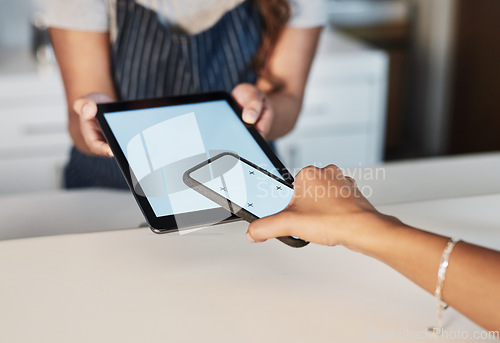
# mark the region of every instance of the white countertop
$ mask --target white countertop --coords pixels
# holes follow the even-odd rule
[[[347,169],[348,174],[352,174],[361,188],[368,187],[372,194],[368,198],[374,205],[396,204],[411,202],[500,193],[500,152],[450,156],[392,162],[369,168]],[[379,177],[375,179],[370,178],[370,169],[380,169]],[[359,175],[365,175],[360,180]]]
[[[19,194],[0,196],[0,224],[0,240],[67,234],[134,228],[138,228],[145,220],[130,191],[95,189],[83,189],[85,190],[43,192],[27,194]]]
[[[434,323],[434,298],[391,269],[376,261],[340,247],[333,248],[311,245],[301,249],[292,249],[275,240],[262,244],[250,244],[245,241],[246,222],[237,222],[182,236],[176,234],[156,235],[145,229],[66,235],[0,242],[0,342],[294,342],[368,342],[374,333],[378,337],[400,330],[414,335]],[[483,196],[429,201],[379,207],[383,211],[400,217],[406,222],[440,233],[459,236],[472,242],[500,249],[500,194]],[[451,309],[444,314],[448,331],[472,333],[480,328]],[[410,338],[397,341],[415,341]]]

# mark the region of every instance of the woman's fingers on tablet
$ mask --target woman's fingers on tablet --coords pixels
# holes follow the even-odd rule
[[[93,144],[93,148],[92,149],[94,154],[101,156],[112,157],[113,157],[113,154],[109,146],[106,142],[99,141],[95,141]]]
[[[270,132],[274,117],[274,113],[272,109],[268,100],[264,100],[263,104],[263,108],[259,119],[255,126],[256,128],[263,137],[266,138],[269,133]]]
[[[106,94],[102,93],[90,93],[76,100],[73,105],[73,108],[75,112],[86,119],[92,119],[96,116],[97,112],[97,103],[106,103],[114,101],[114,99]]]
[[[83,137],[87,146],[91,153],[96,155],[112,157],[113,156],[112,152],[95,120],[82,120],[81,124],[80,124]]]
[[[243,111],[242,116],[244,121],[249,124],[254,124],[258,121],[261,116],[263,109],[263,101],[259,99],[253,99],[243,107]]]
[[[94,119],[97,113],[97,104],[92,100],[85,98],[80,98],[74,102],[73,108],[76,113],[86,119]]]
[[[76,100],[73,104],[73,110],[77,113],[80,118],[80,130],[86,147],[79,147],[86,152],[95,155],[112,157],[113,155],[110,148],[105,139],[99,126],[98,125],[96,120],[97,108],[97,103],[104,103],[113,101],[113,98],[103,93],[92,93]]]
[[[264,106],[265,94],[261,91],[255,86],[247,83],[242,83],[244,84],[240,84],[234,88],[232,94],[235,99],[238,103],[243,109],[242,117],[245,122],[249,124],[254,124],[258,121],[262,114]]]

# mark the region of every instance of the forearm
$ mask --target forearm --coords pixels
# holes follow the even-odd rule
[[[283,136],[292,130],[300,113],[302,102],[302,98],[285,92],[268,93],[268,99],[273,109],[275,116],[269,133],[266,138],[270,141]]]
[[[495,330],[500,330],[500,253],[463,242],[459,242],[451,253],[442,293],[442,300],[447,303],[480,325],[488,329]],[[358,250],[387,264],[432,294],[435,290],[437,281],[437,274],[442,253],[448,241],[448,238],[413,228],[395,221],[391,223],[378,223],[373,235],[368,227],[366,232],[362,233],[355,244]]]
[[[266,70],[272,78],[280,84],[279,90],[275,90],[266,78],[259,79],[256,86],[267,95],[275,115],[269,132],[266,136],[267,139],[275,139],[280,137],[291,131],[295,124],[299,115],[309,73],[314,58],[322,27],[306,28],[285,27],[277,43],[273,52],[268,61]]]
[[[59,65],[65,89],[68,109],[68,128],[72,139],[75,145],[82,151],[89,153],[89,150],[80,127],[81,123],[81,119],[75,110],[74,105],[76,100],[93,93],[104,93],[106,101],[116,98],[111,75],[110,55],[109,46],[109,33],[88,32],[51,28],[50,33],[52,43],[55,55]],[[94,98],[99,101],[99,96]]]

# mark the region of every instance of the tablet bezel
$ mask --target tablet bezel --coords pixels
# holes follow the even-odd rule
[[[177,217],[187,224],[181,228],[186,229],[238,220],[241,219],[222,208],[218,208],[158,217],[154,212],[146,196],[138,194],[134,189],[132,180],[135,178],[127,160],[105,117],[106,113],[145,109],[225,100],[257,143],[287,183],[293,183],[293,177],[274,153],[253,125],[245,124],[242,119],[242,110],[235,100],[226,92],[215,92],[192,95],[149,99],[98,104],[97,120],[124,177],[151,229],[156,233],[167,233],[179,231],[176,222]],[[224,221],[216,220],[222,216],[228,216]]]

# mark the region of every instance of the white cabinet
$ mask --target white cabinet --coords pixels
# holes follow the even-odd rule
[[[317,56],[311,70],[304,101],[303,110],[295,127],[290,134],[276,141],[277,150],[285,165],[291,169],[298,169],[308,165],[324,166],[333,163],[343,167],[374,164],[382,161],[383,155],[387,79],[388,75],[388,59],[386,53],[349,40],[332,31],[324,31]]]
[[[0,127],[0,194],[50,190],[59,188],[61,183],[61,173],[71,145],[66,123],[67,119],[63,87],[58,74],[39,76],[35,74],[0,76],[0,119],[2,123]]]

